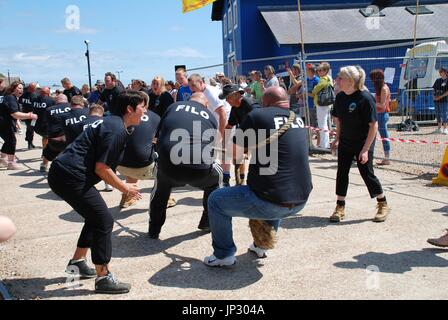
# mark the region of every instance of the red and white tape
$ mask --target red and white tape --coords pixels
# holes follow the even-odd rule
[[[418,144],[429,145],[429,144],[436,145],[448,145],[448,141],[443,142],[435,141],[415,140],[411,139],[391,138],[377,138],[378,141],[387,141],[391,142],[408,143]],[[316,128],[310,126],[306,126],[305,128],[310,129],[315,132],[326,132],[331,134],[329,135],[336,135],[335,131]]]

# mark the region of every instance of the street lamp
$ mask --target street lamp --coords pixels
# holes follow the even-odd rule
[[[10,75],[10,71],[8,68],[8,85],[12,84],[11,83]]]
[[[118,75],[118,80],[122,80],[121,79],[120,75],[125,71],[116,71],[116,72]]]
[[[90,41],[89,40],[85,40],[84,42],[86,45],[87,50],[86,51],[85,55],[87,58],[88,69],[89,85],[90,90],[92,93],[92,84],[91,75],[90,58],[89,45]]]

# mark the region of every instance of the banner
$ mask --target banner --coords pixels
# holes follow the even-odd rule
[[[202,8],[203,7],[207,5],[216,1],[217,0],[183,0],[183,12],[184,14],[191,11]]]

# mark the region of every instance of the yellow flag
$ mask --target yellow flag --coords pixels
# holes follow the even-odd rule
[[[183,0],[183,13],[186,13],[203,7],[207,5],[216,1],[217,0]]]

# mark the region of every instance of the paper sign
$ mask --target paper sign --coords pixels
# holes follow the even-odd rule
[[[385,69],[384,75],[385,79],[385,83],[392,84],[393,84],[394,80],[395,74],[396,69],[394,68],[389,68],[389,67]]]

